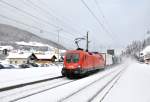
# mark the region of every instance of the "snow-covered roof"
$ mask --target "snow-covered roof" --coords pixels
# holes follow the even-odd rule
[[[140,52],[144,54],[143,55],[149,54],[150,52],[150,46],[148,46],[144,48],[143,51]]]
[[[50,59],[55,55],[53,54],[36,54],[34,55],[38,58],[36,59]]]
[[[23,54],[17,53],[10,53],[7,58],[9,59],[14,58],[21,58],[19,59],[27,58],[32,54],[30,53],[21,53]]]
[[[65,50],[60,50],[59,49],[60,53],[65,53],[67,51]]]

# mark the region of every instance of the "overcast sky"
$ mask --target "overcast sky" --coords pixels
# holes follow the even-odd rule
[[[84,37],[89,30],[90,48],[92,50],[101,50],[107,48],[117,48],[124,47],[132,41],[135,40],[141,40],[147,37],[146,33],[150,28],[150,0],[0,0],[0,23],[12,25],[31,32],[35,34],[54,41],[57,42],[58,40],[58,32],[59,30],[60,38],[59,43],[63,45],[68,48],[75,48],[74,39],[78,37]],[[85,41],[81,41],[80,44],[83,48],[85,45]],[[93,16],[89,10],[90,9],[96,17]],[[86,8],[85,3],[87,6]]]

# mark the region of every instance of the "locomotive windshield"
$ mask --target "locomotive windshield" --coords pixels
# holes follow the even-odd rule
[[[66,56],[66,62],[69,63],[77,63],[79,60],[79,54],[72,53],[68,53]]]

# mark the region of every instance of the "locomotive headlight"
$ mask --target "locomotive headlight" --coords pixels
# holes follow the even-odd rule
[[[80,64],[79,66],[78,64],[78,68],[81,68]]]

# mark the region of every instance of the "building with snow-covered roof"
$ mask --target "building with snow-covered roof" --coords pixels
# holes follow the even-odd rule
[[[143,55],[147,55],[145,54],[150,53],[150,46],[145,47],[140,53]]]
[[[44,64],[48,64],[52,62],[55,62],[55,59],[57,59],[55,55],[53,54],[44,54],[38,53],[40,54],[35,54],[33,53],[30,57],[29,59],[31,60],[29,60],[31,64],[32,63]]]
[[[9,63],[12,64],[18,64],[16,65],[27,63],[29,60],[30,55],[31,57],[31,53],[10,53],[7,58]]]
[[[143,59],[146,64],[150,64],[150,46],[148,46],[144,48],[140,53],[140,57],[143,58]]]

